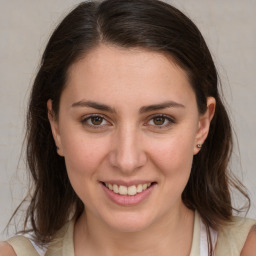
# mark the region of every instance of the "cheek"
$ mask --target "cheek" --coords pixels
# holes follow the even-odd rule
[[[170,173],[180,171],[186,171],[189,169],[190,172],[193,156],[194,141],[186,136],[175,136],[160,142],[156,141],[151,147],[151,153],[152,158],[156,164],[162,167],[161,169],[167,173]]]
[[[193,159],[194,137],[191,133],[188,135],[178,133],[164,140],[160,141],[153,141],[151,145],[151,149],[150,153],[151,159],[154,165],[158,171],[160,183],[164,183],[164,192],[169,200],[175,200],[180,197],[188,181],[190,175],[192,164]]]
[[[65,159],[67,170],[70,174],[70,172],[83,176],[95,173],[94,172],[101,163],[105,155],[106,151],[106,147],[103,146],[106,145],[102,139],[96,139],[91,136],[86,135],[82,133],[77,132],[72,134],[72,136],[70,135],[71,133],[67,134],[63,134],[62,141],[63,151]]]
[[[62,143],[66,166],[67,172],[72,186],[74,190],[83,203],[89,207],[92,207],[93,198],[97,192],[98,187],[94,185],[98,182],[98,171],[100,166],[103,162],[105,155],[106,147],[103,147],[102,140],[98,140],[94,138],[87,137],[83,134],[76,132],[71,137],[69,133],[68,135],[62,137]]]

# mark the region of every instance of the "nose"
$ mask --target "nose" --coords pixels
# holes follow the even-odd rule
[[[137,128],[128,127],[119,130],[114,136],[112,145],[112,149],[109,156],[110,163],[113,167],[117,168],[122,172],[126,174],[130,174],[135,171],[139,169],[145,165],[147,161],[147,155],[144,149],[143,150],[142,136],[139,131],[135,130]]]

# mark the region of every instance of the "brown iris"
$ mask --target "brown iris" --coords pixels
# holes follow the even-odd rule
[[[165,117],[156,117],[152,119],[154,120],[153,121],[155,125],[163,125],[165,121]]]
[[[99,125],[103,122],[103,118],[99,116],[94,116],[96,117],[91,117],[91,123],[94,125]]]

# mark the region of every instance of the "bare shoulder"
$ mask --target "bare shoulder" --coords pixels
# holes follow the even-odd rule
[[[248,236],[242,251],[241,254],[241,256],[256,256],[256,225],[254,225],[251,230]]]
[[[17,256],[13,249],[11,245],[10,245],[6,242],[0,242],[0,256]]]

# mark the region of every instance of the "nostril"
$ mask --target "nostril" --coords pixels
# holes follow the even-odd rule
[[[147,156],[144,150],[142,150],[141,145],[139,141],[135,141],[135,138],[131,139],[128,139],[132,136],[126,136],[126,138],[113,143],[113,147],[109,153],[108,155],[108,159],[112,167],[117,168],[122,172],[130,173],[137,170],[146,164],[147,160]]]

